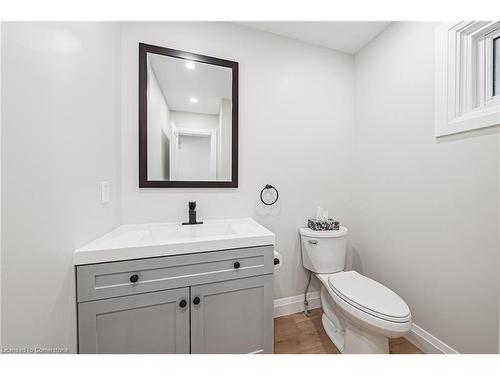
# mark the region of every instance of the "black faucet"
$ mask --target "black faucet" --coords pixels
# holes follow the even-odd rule
[[[183,222],[182,225],[190,225],[200,224],[204,223],[201,221],[197,221],[196,218],[196,201],[191,201],[188,203],[189,211],[189,222]]]

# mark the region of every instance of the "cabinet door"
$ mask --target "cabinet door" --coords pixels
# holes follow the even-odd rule
[[[141,294],[82,303],[78,305],[79,321],[79,353],[189,353],[189,288],[180,288],[165,291]],[[185,307],[180,307],[183,305],[182,300],[186,301]]]
[[[272,275],[261,276],[195,286],[191,288],[191,353],[273,353],[273,302]]]

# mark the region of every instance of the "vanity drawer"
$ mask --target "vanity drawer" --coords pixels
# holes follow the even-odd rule
[[[225,250],[210,252],[133,260],[77,266],[77,301],[81,302],[154,291],[254,276],[273,273],[273,246]]]

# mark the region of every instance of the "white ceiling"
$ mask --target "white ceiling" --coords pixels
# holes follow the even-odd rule
[[[255,22],[237,22],[238,24],[257,29],[309,43],[351,54],[355,54],[391,23],[389,22],[341,21],[321,21],[314,22],[306,21],[267,21],[265,22],[257,21]]]
[[[177,58],[154,54],[148,54],[151,67],[157,79],[170,110],[197,113],[219,115],[221,98],[231,99],[232,85],[232,71],[230,68],[196,62],[194,70],[186,68],[186,60]],[[188,100],[193,96],[199,101],[196,103],[192,103]]]

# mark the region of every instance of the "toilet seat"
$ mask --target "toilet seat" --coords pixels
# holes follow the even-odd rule
[[[350,306],[364,313],[391,323],[407,323],[411,321],[411,314],[408,306],[403,299],[387,287],[354,271],[334,273],[328,276],[328,289],[336,295],[331,297],[337,297]]]

